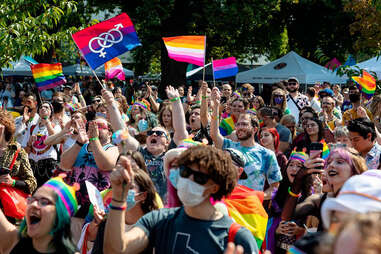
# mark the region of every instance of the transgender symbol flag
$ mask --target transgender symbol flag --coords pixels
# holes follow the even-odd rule
[[[141,45],[132,22],[126,13],[122,13],[122,14],[82,30],[72,35],[74,41],[89,65],[94,70],[101,65],[126,52],[136,47]]]
[[[214,78],[217,79],[233,76],[235,76],[238,72],[238,68],[235,57],[231,57],[227,58],[218,60],[213,60],[212,64],[213,68]]]

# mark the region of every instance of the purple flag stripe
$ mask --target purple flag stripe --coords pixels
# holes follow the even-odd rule
[[[232,64],[221,66],[213,66],[213,70],[215,71],[224,70],[237,67],[237,64],[235,63],[233,64]]]

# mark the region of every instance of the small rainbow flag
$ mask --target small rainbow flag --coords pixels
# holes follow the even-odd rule
[[[352,80],[355,81],[359,88],[368,100],[369,99],[374,95],[374,94],[376,90],[376,81],[374,77],[364,70],[363,71],[362,77],[356,76],[352,77]]]
[[[235,57],[230,57],[225,59],[213,60],[212,62],[214,77],[216,79],[223,78],[227,77],[234,76],[238,73],[238,68]]]
[[[121,61],[119,58],[116,57],[111,60],[105,63],[105,76],[106,80],[113,79],[111,78],[117,77],[120,81],[125,80],[125,75]]]
[[[322,159],[324,159],[324,160],[328,158],[330,151],[328,146],[324,139],[320,142],[323,143]]]
[[[231,116],[222,120],[219,127],[220,132],[222,136],[226,136],[231,134],[235,129],[235,123],[238,121],[234,119],[233,116]]]
[[[65,76],[63,74],[62,67],[61,63],[49,64],[43,63],[39,63],[41,64],[36,64],[30,65],[32,73],[36,83],[36,85],[39,91],[40,91],[53,88],[60,85],[65,84],[66,82]]]
[[[178,36],[174,37],[164,37],[162,38],[167,49],[168,53],[168,57],[172,59],[177,61],[190,63],[199,66],[204,66],[205,62],[206,38],[206,36]]]
[[[229,216],[233,218],[234,221],[250,230],[254,237],[256,241],[258,248],[261,249],[262,244],[265,238],[268,219],[268,215],[265,210],[262,204],[263,200],[263,192],[253,190],[247,187],[242,185],[238,185],[233,191],[230,196],[222,200],[222,201],[226,206],[228,210]]]

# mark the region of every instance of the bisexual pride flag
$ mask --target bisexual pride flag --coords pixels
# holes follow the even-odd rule
[[[93,70],[116,57],[141,45],[132,22],[126,13],[122,13],[122,14],[82,30],[72,35],[74,41],[78,47],[86,61]]]
[[[49,64],[43,63],[39,63],[41,64],[32,64],[30,67],[38,89],[40,91],[53,88],[62,84],[66,83],[66,80],[64,75],[63,74],[62,67],[61,63]]]
[[[218,79],[233,76],[235,76],[238,72],[238,68],[235,57],[231,57],[227,58],[218,60],[213,60],[212,62],[214,77],[216,79]]]

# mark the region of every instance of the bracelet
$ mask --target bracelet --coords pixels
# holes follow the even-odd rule
[[[199,100],[194,102],[196,103],[194,104],[201,104],[201,101]]]
[[[202,96],[202,99],[208,99],[210,97],[208,96]]]
[[[288,190],[289,195],[293,197],[298,198],[302,195],[300,194],[302,193],[296,194],[291,191],[291,187],[289,187]]]
[[[85,144],[78,142],[80,141],[76,141],[76,144],[81,147]]]
[[[174,101],[180,100],[180,97],[176,97],[169,100],[172,102],[176,102]]]
[[[12,186],[13,187],[15,187],[16,182],[17,181],[13,179]]]
[[[93,138],[89,138],[89,141],[92,141],[99,140],[99,137],[95,137]]]
[[[126,201],[120,200],[119,200],[112,198],[112,202],[113,201],[121,203],[124,203]]]
[[[124,205],[120,207],[114,206],[111,204],[109,204],[109,208],[112,210],[124,211],[127,207],[128,206]]]

